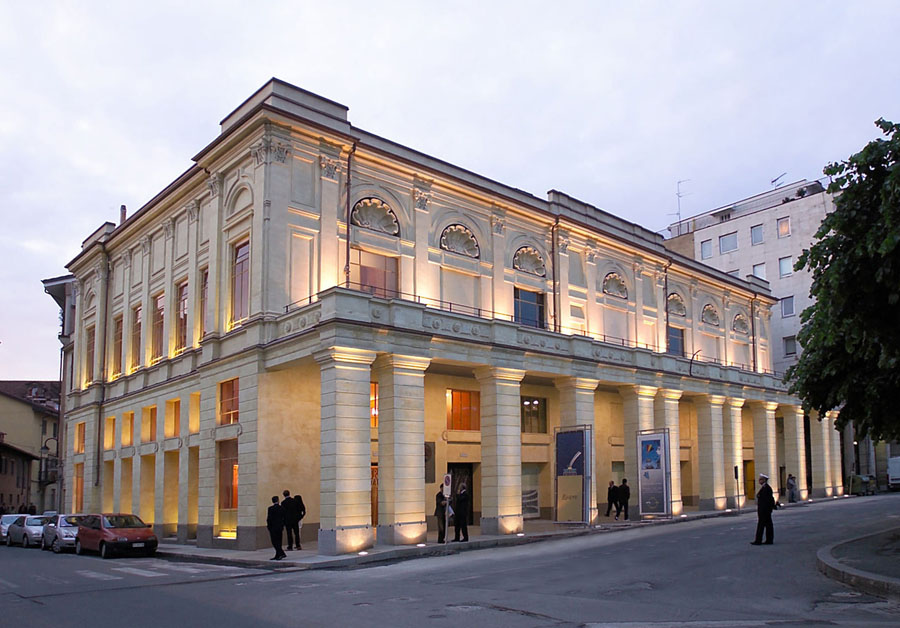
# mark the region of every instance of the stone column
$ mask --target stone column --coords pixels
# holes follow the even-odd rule
[[[810,421],[812,482],[812,497],[820,498],[833,496],[833,489],[831,473],[831,448],[828,417],[811,416]]]
[[[793,473],[796,481],[798,498],[805,501],[808,497],[806,469],[806,455],[804,425],[804,412],[800,406],[786,406],[784,412],[785,458],[786,473]]]
[[[521,436],[520,383],[526,372],[522,370],[494,367],[484,367],[476,370],[475,375],[480,384],[481,398],[481,437],[482,505],[481,532],[486,535],[511,534],[522,532],[523,526],[521,495]]]
[[[723,416],[724,434],[724,477],[728,508],[741,508],[745,502],[743,474],[742,409],[746,400],[740,398],[727,398],[725,404]],[[738,471],[736,480],[734,471],[736,466]]]
[[[395,354],[382,356],[375,361],[374,367],[378,374],[379,395],[378,452],[379,473],[378,480],[378,509],[379,521],[377,536],[379,543],[405,545],[425,542],[427,531],[425,505],[425,481],[423,459],[425,418],[424,391],[424,377],[431,358]]]
[[[178,435],[180,442],[178,453],[179,458],[178,473],[178,519],[176,523],[176,531],[178,543],[184,543],[188,540],[190,477],[190,423],[191,401],[190,393],[184,393],[180,399],[180,431]]]
[[[637,435],[639,431],[652,429],[654,425],[654,399],[658,389],[651,386],[636,385],[620,387],[620,393],[623,398],[624,430],[624,465],[625,477],[632,487],[636,487],[638,474]]]
[[[724,396],[709,395],[697,398],[695,405],[697,410],[700,494],[699,506],[700,510],[723,510],[727,504],[724,473],[724,447],[723,406],[726,400]]]
[[[655,399],[655,427],[659,429],[668,429],[669,437],[669,462],[670,470],[669,491],[672,516],[679,516],[683,511],[683,504],[681,486],[680,461],[680,424],[679,401],[683,394],[681,390],[667,389],[660,389]]]
[[[586,472],[590,474],[590,522],[594,522],[597,517],[597,467],[594,443],[594,395],[600,380],[577,377],[568,377],[555,380],[555,384],[560,392],[560,427],[567,427],[583,425],[591,426],[590,438],[585,465]]]
[[[842,473],[841,454],[840,433],[836,425],[836,421],[838,416],[838,411],[831,411],[826,413],[826,419],[827,423],[826,430],[830,433],[831,449],[831,474],[833,491],[833,495],[839,496],[844,494],[844,489]]]
[[[320,455],[321,459],[319,553],[333,555],[357,551],[371,547],[375,541],[371,521],[371,460],[370,437],[370,366],[376,357],[374,352],[348,347],[331,347],[314,354],[320,367],[321,383],[321,410]]]
[[[756,477],[753,481],[756,486],[759,473],[765,473],[769,478],[769,482],[774,494],[778,495],[778,485],[776,453],[776,442],[775,411],[778,404],[773,402],[753,402],[751,406],[753,418],[754,450],[754,462]]]

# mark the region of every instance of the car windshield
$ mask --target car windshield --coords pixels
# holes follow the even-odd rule
[[[43,526],[49,519],[45,517],[27,517],[25,524],[27,526]]]
[[[10,515],[4,515],[0,518],[0,522],[4,525],[8,525],[14,522],[20,515],[12,514]]]
[[[76,516],[69,516],[63,517],[62,515],[59,519],[59,523],[60,527],[75,527],[79,525],[80,518]]]
[[[103,517],[104,527],[109,528],[142,528],[146,526],[140,518],[134,515],[111,515]]]

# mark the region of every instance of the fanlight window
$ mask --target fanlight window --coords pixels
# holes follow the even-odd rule
[[[537,250],[529,246],[525,246],[518,249],[514,256],[513,264],[514,269],[531,274],[542,277],[546,276],[546,270],[543,258]]]
[[[621,276],[615,272],[610,272],[604,279],[602,287],[603,292],[610,295],[624,299],[628,298],[627,286]]]
[[[477,241],[472,232],[466,226],[459,224],[452,224],[445,228],[442,233],[440,239],[440,247],[445,250],[473,258],[478,259],[480,256],[480,249]]]
[[[743,314],[739,313],[734,317],[732,326],[732,330],[737,333],[745,335],[749,334],[749,325],[747,317]]]
[[[379,199],[372,197],[359,200],[352,209],[350,219],[352,224],[367,229],[393,236],[399,236],[400,232],[399,224],[396,216],[389,206]]]
[[[668,305],[668,314],[682,317],[686,317],[686,309],[685,304],[681,296],[676,293],[669,294],[667,299]]]
[[[712,326],[720,326],[720,320],[719,315],[715,307],[711,304],[706,304],[703,309],[701,316],[701,321]]]

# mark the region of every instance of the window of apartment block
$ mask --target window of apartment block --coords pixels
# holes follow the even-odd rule
[[[669,326],[667,326],[667,354],[684,357],[685,353],[684,344],[684,330],[680,328]]]
[[[764,280],[766,279],[766,263],[760,263],[752,265],[752,274],[757,277]]]
[[[370,382],[370,425],[373,429],[378,427],[378,384],[375,382]]]
[[[220,441],[217,445],[218,505],[219,523],[218,536],[231,537],[236,536],[237,522],[239,465],[238,460],[238,443],[236,439]]]
[[[226,425],[239,422],[239,378],[230,380],[219,383],[219,425]]]
[[[547,402],[546,398],[526,397],[521,397],[521,431],[524,433],[547,433]]]
[[[541,328],[545,327],[545,316],[544,293],[537,292],[514,287],[514,316],[515,322],[529,326]]]
[[[134,445],[134,412],[126,412],[123,414],[122,427],[122,433],[121,438],[123,447],[129,447]]]
[[[785,356],[793,356],[797,354],[796,340],[796,336],[789,336],[783,338],[783,347]]]
[[[789,296],[781,299],[781,303],[782,317],[789,317],[794,315],[794,296]]]
[[[199,323],[199,336],[201,340],[206,332],[206,324],[208,297],[209,277],[209,273],[208,269],[203,269],[201,272],[199,296],[199,305],[198,309]]]
[[[738,249],[737,236],[737,232],[731,232],[733,233],[726,234],[719,237],[719,251],[721,255]]]
[[[165,408],[164,429],[165,438],[170,438],[179,436],[181,431],[180,424],[181,412],[180,399],[167,400]]]
[[[750,234],[751,232],[751,244],[754,245],[762,244],[764,240],[763,224],[751,226]]]
[[[249,281],[250,247],[249,240],[234,246],[231,279],[231,302],[230,323],[232,327],[247,319],[249,315]]]
[[[84,453],[85,449],[85,444],[86,426],[85,422],[78,422],[75,427],[75,433],[73,445],[73,451],[75,454]]]
[[[701,259],[710,259],[712,256],[712,240],[705,240],[701,242],[700,252],[701,250]]]
[[[84,511],[84,463],[79,463],[74,465],[73,473],[74,477],[73,496],[73,512],[79,513]]]
[[[358,249],[352,249],[350,260],[350,279],[352,287],[378,296],[387,298],[397,296],[398,292],[398,262],[397,258],[381,255]]]
[[[151,338],[151,364],[160,361],[164,356],[164,326],[165,304],[165,295],[161,293],[152,299]]]
[[[779,258],[779,273],[780,277],[786,277],[791,275],[793,271],[792,266],[792,256],[785,257]]]
[[[91,326],[86,329],[85,334],[85,376],[84,380],[86,385],[91,384],[94,380],[94,367],[95,333],[95,327]]]
[[[149,406],[142,409],[141,434],[141,443],[154,442],[157,438],[157,410],[156,406]]]
[[[448,389],[446,394],[447,400],[447,428],[453,430],[480,430],[480,393],[476,391],[469,391]]]
[[[130,348],[130,369],[135,370],[142,365],[141,337],[142,333],[142,306],[136,306],[132,312],[132,318]]]
[[[104,437],[104,450],[110,450],[115,449],[115,442],[116,416],[111,416],[105,418]]]
[[[179,284],[176,288],[175,336],[175,353],[178,354],[184,351],[187,345],[187,338],[188,298],[188,285],[186,281]]]
[[[118,378],[122,373],[123,334],[123,317],[120,315],[114,318],[113,327],[113,344],[112,367],[112,378]]]
[[[790,217],[785,217],[777,219],[777,233],[779,238],[789,237],[791,233]]]

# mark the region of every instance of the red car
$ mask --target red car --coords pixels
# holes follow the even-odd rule
[[[79,526],[75,543],[76,554],[82,555],[86,550],[98,551],[103,558],[108,558],[117,553],[139,553],[151,557],[156,551],[159,542],[148,525],[134,514],[109,513],[84,515],[78,519]]]

